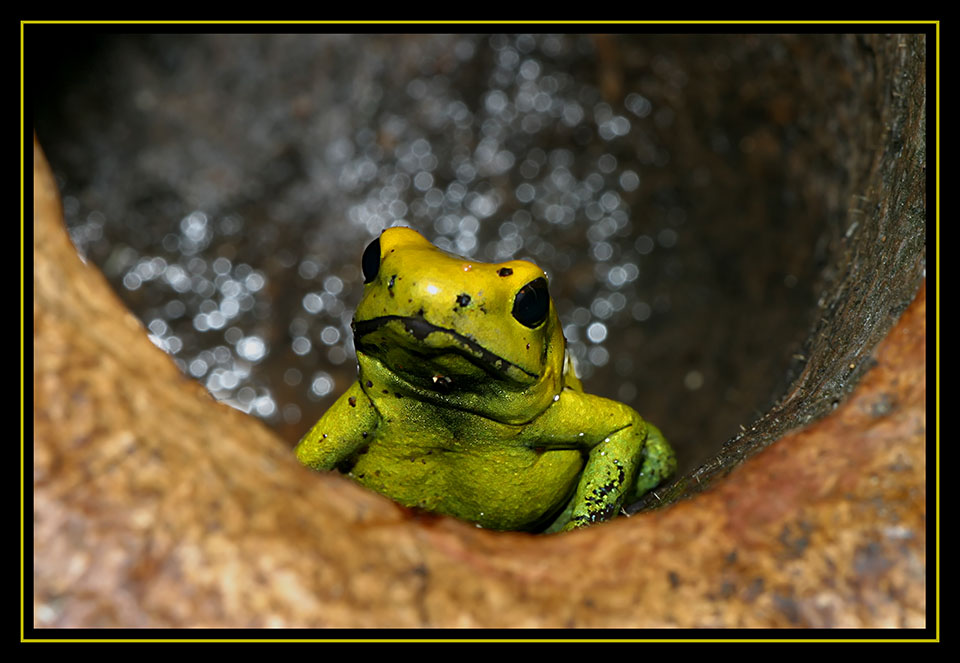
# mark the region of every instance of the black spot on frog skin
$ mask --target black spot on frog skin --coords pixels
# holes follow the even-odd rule
[[[619,511],[619,504],[615,503],[604,505],[599,511],[592,513],[590,517],[592,522],[608,520]]]
[[[466,306],[470,303],[471,299],[470,295],[465,293],[461,293],[456,297],[456,302],[461,308]]]
[[[365,383],[368,388],[374,387],[372,381],[368,380]]]
[[[447,376],[439,374],[433,376],[432,381],[435,387],[439,389],[447,389],[453,384],[453,380]]]
[[[513,270],[511,268],[505,267],[504,268],[500,268],[497,272],[498,276],[505,277],[509,276],[513,274]]]
[[[356,407],[357,401],[356,402],[356,397],[349,397],[348,400],[350,406],[352,407]]]

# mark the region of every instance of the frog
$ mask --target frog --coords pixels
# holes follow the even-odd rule
[[[676,469],[676,455],[660,430],[623,403],[585,392],[574,365],[549,288],[546,272],[529,260],[484,263],[443,251],[410,227],[388,227],[365,248],[360,261],[365,285],[351,324],[358,366],[357,378],[297,443],[294,452],[300,463],[315,470],[338,472],[410,509],[452,516],[486,529],[554,533],[577,529],[618,516],[625,502],[635,500],[667,479]]]

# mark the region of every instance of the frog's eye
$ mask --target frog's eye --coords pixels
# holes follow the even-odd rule
[[[363,253],[361,261],[362,272],[364,277],[364,283],[370,283],[375,279],[379,271],[380,263],[380,242],[378,237],[371,242],[366,248]]]
[[[530,328],[534,328],[540,325],[546,319],[550,305],[547,282],[544,278],[538,278],[522,287],[515,298],[512,314],[521,324]]]

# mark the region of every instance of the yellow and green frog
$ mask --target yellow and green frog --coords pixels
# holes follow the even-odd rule
[[[677,468],[674,452],[659,430],[626,405],[584,392],[572,364],[544,271],[530,261],[516,260],[491,265],[441,251],[413,229],[396,227],[385,230],[362,254],[364,290],[352,323],[359,377],[300,441],[294,452],[302,464],[318,470],[340,470],[359,483],[407,506],[454,516],[487,529],[555,532],[582,527],[618,515],[623,504],[654,488]]]

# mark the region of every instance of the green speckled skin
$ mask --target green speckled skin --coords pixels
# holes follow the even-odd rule
[[[623,502],[651,489],[676,469],[674,453],[659,431],[624,404],[584,393],[568,358],[559,320],[551,300],[541,322],[530,328],[513,316],[518,291],[545,275],[531,262],[482,263],[442,252],[410,228],[390,228],[379,237],[380,260],[364,291],[353,322],[360,377],[299,442],[295,452],[301,463],[318,470],[339,469],[363,485],[406,505],[455,516],[487,528],[505,530],[558,531],[581,527],[617,515]]]

